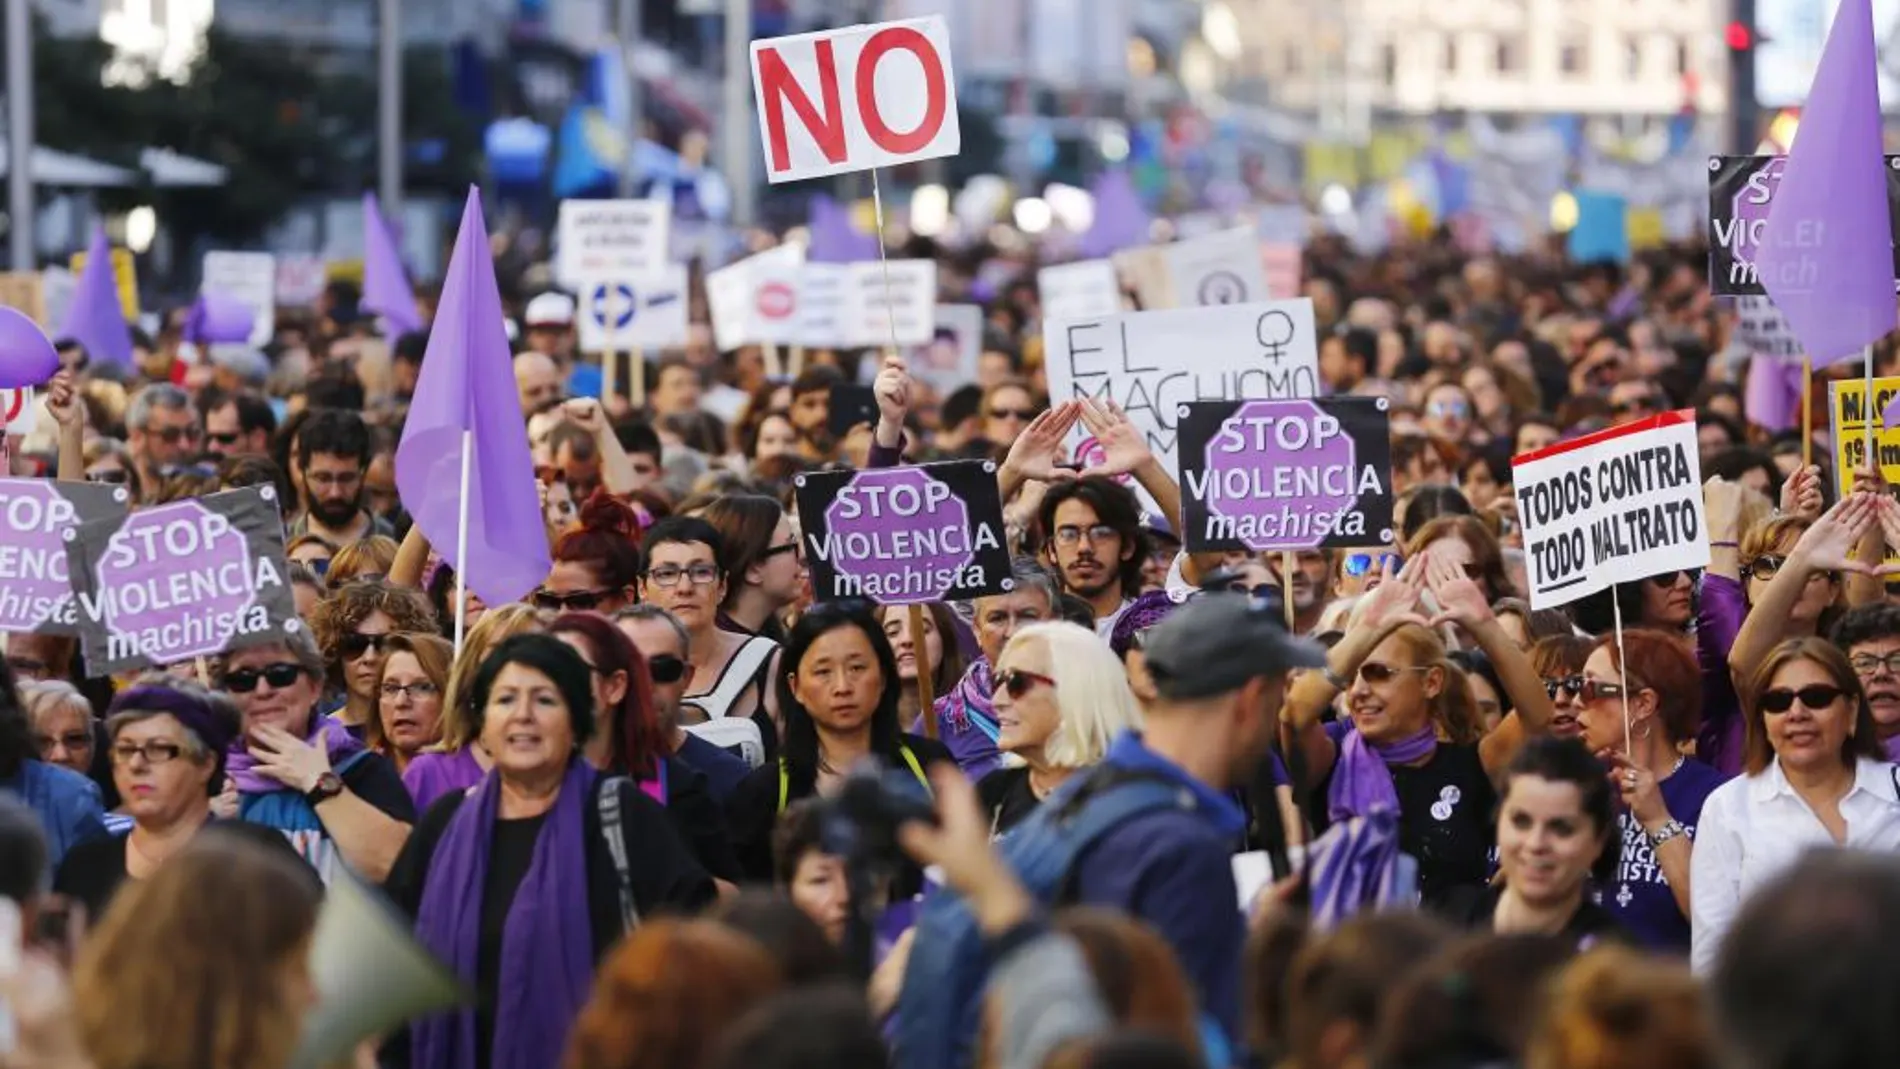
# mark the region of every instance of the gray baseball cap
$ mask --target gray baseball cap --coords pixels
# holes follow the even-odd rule
[[[1147,668],[1159,693],[1167,699],[1207,698],[1237,690],[1251,678],[1282,673],[1295,668],[1323,667],[1327,651],[1318,644],[1289,634],[1280,618],[1281,608],[1237,593],[1209,593],[1195,598],[1149,631],[1142,645]]]

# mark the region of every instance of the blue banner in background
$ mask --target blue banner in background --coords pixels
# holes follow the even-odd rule
[[[1574,194],[1578,210],[1577,223],[1568,235],[1567,248],[1569,257],[1577,263],[1610,262],[1625,264],[1630,260],[1630,245],[1628,235],[1628,206],[1624,196],[1580,189]]]

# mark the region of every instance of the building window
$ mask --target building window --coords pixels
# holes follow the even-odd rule
[[[1563,44],[1560,53],[1560,70],[1566,75],[1578,75],[1583,74],[1588,64],[1587,45],[1583,40],[1570,40]]]
[[[1496,47],[1496,67],[1499,74],[1515,74],[1521,71],[1521,46],[1519,42],[1509,37],[1503,37],[1498,40]]]
[[[1383,84],[1388,87],[1396,85],[1398,69],[1398,52],[1395,44],[1387,42],[1381,46],[1381,69]]]
[[[1629,38],[1624,45],[1624,57],[1625,77],[1632,80],[1639,79],[1642,75],[1644,66],[1642,41],[1637,38]]]
[[[1456,38],[1448,36],[1444,42],[1444,70],[1449,74],[1456,73],[1458,66],[1459,52]]]
[[[1685,76],[1692,72],[1692,54],[1689,42],[1685,40],[1680,40],[1675,44],[1676,62],[1676,73],[1680,76]]]

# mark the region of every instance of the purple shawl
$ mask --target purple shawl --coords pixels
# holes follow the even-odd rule
[[[1328,819],[1333,822],[1385,812],[1398,812],[1400,808],[1395,786],[1388,765],[1393,762],[1409,765],[1434,755],[1437,745],[1435,729],[1428,725],[1415,735],[1389,746],[1381,746],[1368,742],[1356,728],[1348,731],[1340,742],[1328,794]]]
[[[254,770],[259,761],[247,751],[247,736],[241,734],[231,745],[227,754],[225,770],[241,794],[258,795],[291,789],[284,784]],[[332,769],[338,768],[343,761],[364,749],[364,745],[339,722],[330,717],[313,714],[311,732],[304,738],[311,746],[321,745],[326,749]]]
[[[990,663],[982,656],[971,663],[963,676],[948,693],[938,698],[934,708],[938,721],[940,739],[947,747],[963,773],[974,782],[999,767],[1001,755],[996,743],[1000,729],[996,721],[992,699],[994,684]]]
[[[451,753],[421,753],[414,756],[403,773],[403,782],[414,800],[418,814],[426,811],[433,802],[446,794],[462,792],[479,784],[486,774],[469,746]]]
[[[508,910],[499,958],[493,1036],[479,1036],[473,1007],[422,1019],[412,1025],[414,1069],[474,1069],[478,1043],[491,1042],[491,1069],[542,1069],[560,1064],[570,1026],[589,996],[594,971],[593,942],[588,909],[584,817],[595,790],[596,772],[577,755],[571,758],[556,800],[540,828],[529,867]],[[417,938],[472,987],[476,987],[483,891],[500,798],[499,776],[492,770],[456,812],[437,846],[426,875],[417,924]]]

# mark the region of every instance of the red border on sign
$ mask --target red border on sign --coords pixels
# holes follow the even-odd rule
[[[1512,458],[1513,467],[1599,444],[1625,436],[1683,424],[1695,424],[1695,413],[1693,409],[1680,409],[1598,431],[1573,440],[1564,441]]]

